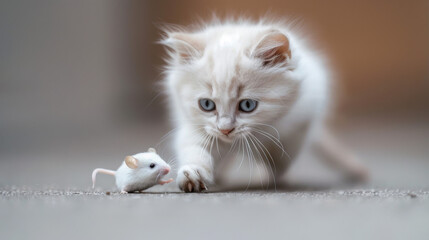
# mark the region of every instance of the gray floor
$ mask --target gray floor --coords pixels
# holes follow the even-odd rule
[[[90,173],[94,167],[116,168],[125,154],[141,151],[150,146],[151,139],[160,139],[169,129],[164,125],[143,129],[130,128],[75,140],[71,143],[50,143],[43,147],[18,152],[6,151],[1,154],[0,169],[0,227],[1,239],[71,239],[128,238],[151,239],[163,238],[178,239],[273,239],[321,238],[332,239],[429,239],[429,196],[428,125],[420,122],[391,124],[347,121],[336,125],[337,135],[357,152],[371,171],[371,181],[365,185],[351,187],[342,184],[331,170],[327,169],[311,156],[303,157],[291,168],[288,176],[289,186],[278,184],[277,190],[264,190],[259,187],[257,179],[248,190],[232,187],[221,189],[212,188],[210,193],[196,194],[186,194],[178,192],[174,184],[154,188],[143,194],[120,195],[114,190],[112,177],[100,175],[95,192],[90,187]],[[159,145],[158,149],[167,160],[170,156],[167,143]],[[237,182],[247,179],[246,168],[232,177]],[[141,136],[152,136],[140,142]]]
[[[337,239],[426,239],[429,235],[428,221],[429,209],[429,191],[369,190],[307,192],[228,192],[199,194],[165,193],[155,194],[151,193],[126,195],[98,193],[79,191],[27,191],[20,189],[11,189],[1,192],[2,224],[2,239],[117,239],[121,238],[158,239],[255,239],[269,238],[292,239],[312,239],[316,238]]]

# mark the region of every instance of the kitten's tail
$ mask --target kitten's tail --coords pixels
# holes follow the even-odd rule
[[[115,176],[116,172],[116,171],[100,168],[96,168],[92,173],[92,181],[93,185],[92,188],[95,188],[96,175],[100,172],[101,173],[110,175]]]

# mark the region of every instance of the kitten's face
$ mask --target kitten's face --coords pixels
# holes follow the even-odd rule
[[[238,47],[234,44],[215,44],[206,46],[199,57],[189,62],[178,64],[185,64],[172,69],[173,83],[171,87],[177,97],[177,106],[187,120],[197,128],[212,136],[216,136],[225,141],[231,141],[238,137],[243,137],[273,122],[285,114],[296,98],[296,94],[299,82],[293,79],[293,73],[283,65],[279,67],[279,63],[284,65],[284,62],[267,62],[268,60],[250,53],[252,46]],[[278,61],[275,55],[269,55],[271,61]]]

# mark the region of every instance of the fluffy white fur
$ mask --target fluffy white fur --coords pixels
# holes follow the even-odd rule
[[[267,171],[277,178],[282,175],[292,161],[311,141],[322,123],[328,108],[330,75],[321,57],[305,45],[305,41],[301,38],[286,24],[269,22],[232,21],[207,24],[196,30],[167,30],[162,44],[168,47],[169,56],[165,73],[165,87],[170,100],[171,112],[178,130],[175,136],[175,151],[179,165],[177,180],[179,187],[185,191],[202,191],[215,182],[214,171],[220,158],[232,149],[233,153],[244,152],[246,158],[258,159],[267,165]],[[250,113],[245,113],[238,110],[238,104],[241,99],[252,99],[258,102],[256,110]],[[216,105],[216,110],[211,112],[202,111],[199,105],[199,100],[204,98],[212,99]],[[222,134],[219,129],[235,129],[228,136]]]

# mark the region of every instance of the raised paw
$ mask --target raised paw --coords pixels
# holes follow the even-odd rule
[[[192,165],[188,165],[181,168],[179,170],[177,178],[178,185],[181,190],[187,192],[199,192],[203,191],[208,190],[207,185],[211,183],[212,182],[212,178],[210,174],[204,169],[203,168]]]

